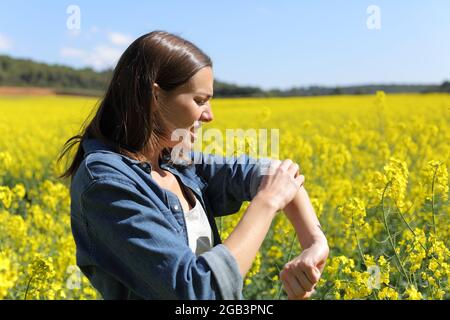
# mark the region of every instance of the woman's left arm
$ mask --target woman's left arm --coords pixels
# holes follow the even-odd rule
[[[280,274],[280,278],[288,295],[288,299],[305,299],[310,297],[315,286],[319,280],[327,259],[329,251],[327,240],[321,229],[319,221],[313,208],[306,190],[302,185],[296,196],[283,210],[295,229],[298,239],[303,250],[301,254],[286,264]]]

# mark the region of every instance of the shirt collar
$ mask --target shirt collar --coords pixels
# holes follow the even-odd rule
[[[111,145],[105,143],[98,139],[88,138],[84,139],[83,139],[81,144],[86,155],[93,152],[101,151],[105,151],[114,152],[114,147]]]
[[[102,152],[113,153],[118,154],[131,163],[141,165],[145,163],[151,168],[151,164],[145,161],[143,162],[129,157],[123,154],[118,153],[116,147],[109,143],[106,143],[98,139],[92,138],[87,138],[82,140],[82,145],[85,155],[95,152]],[[170,166],[169,159],[170,161],[170,156],[164,155],[160,161],[160,166]]]

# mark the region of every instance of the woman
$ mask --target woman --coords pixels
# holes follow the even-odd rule
[[[193,44],[178,36],[162,31],[154,31],[135,40],[121,56],[105,95],[95,115],[81,133],[67,140],[59,160],[80,142],[70,167],[61,177],[71,177],[71,226],[76,245],[77,264],[93,285],[105,299],[242,299],[242,281],[248,271],[277,212],[283,209],[293,223],[304,252],[286,265],[280,275],[289,299],[303,299],[309,297],[320,276],[328,254],[328,246],[303,185],[304,177],[298,173],[298,165],[289,160],[272,162],[270,174],[263,175],[264,159],[257,160],[246,156],[225,158],[197,152],[179,153],[174,162],[173,150],[180,145],[171,136],[178,129],[184,129],[190,138],[182,141],[183,151],[192,146],[199,123],[214,120],[209,101],[213,94],[212,62],[209,57]],[[252,201],[235,229],[222,244],[214,218],[238,212],[243,201]]]

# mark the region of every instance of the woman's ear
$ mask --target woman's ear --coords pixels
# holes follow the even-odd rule
[[[160,91],[161,89],[157,83],[155,82],[153,85],[153,93],[156,99],[157,101],[160,94]]]
[[[155,111],[158,107],[158,100],[160,96],[160,92],[161,90],[158,84],[154,82],[152,90],[152,94],[154,99],[153,103],[154,109]]]

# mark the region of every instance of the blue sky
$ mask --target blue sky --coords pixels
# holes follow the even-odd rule
[[[8,54],[15,57],[25,57],[44,62],[65,64],[77,67],[89,66],[100,69],[112,66],[129,43],[142,34],[158,29],[176,33],[195,43],[213,58],[215,79],[243,85],[256,85],[265,89],[315,85],[344,85],[374,83],[439,83],[450,78],[450,1],[394,0],[321,0],[311,1],[239,0],[217,1],[196,0],[188,1],[175,0],[159,1],[151,0],[109,1],[1,0],[0,5],[0,54]],[[67,28],[66,22],[70,15],[66,11],[69,5],[77,5],[80,9],[80,29],[74,31]],[[380,29],[369,29],[366,23],[372,14],[366,11],[370,5],[376,5],[380,11]]]

